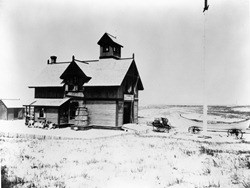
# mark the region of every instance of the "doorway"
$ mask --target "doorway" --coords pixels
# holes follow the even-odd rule
[[[124,106],[123,119],[123,124],[130,123],[134,122],[133,121],[133,115],[132,102],[124,102]]]
[[[14,119],[18,119],[18,115],[19,109],[14,108]]]
[[[69,115],[68,113],[69,116],[68,123],[73,124],[74,124],[75,120],[75,118],[77,114],[76,114],[78,106],[79,106],[78,101],[70,101],[69,108]]]

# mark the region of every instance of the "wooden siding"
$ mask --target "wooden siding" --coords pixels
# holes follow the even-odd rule
[[[86,106],[88,110],[89,114],[89,121],[90,125],[94,125],[109,126],[116,126],[116,101],[86,101]]]
[[[138,100],[135,100],[134,103],[134,123],[138,123]]]
[[[0,101],[0,119],[5,120],[7,120],[7,109],[5,105],[4,105],[2,101]]]
[[[46,108],[45,106],[44,110],[45,108],[45,116],[46,120],[50,121],[56,124],[59,124],[58,119],[58,110],[59,109],[50,107]],[[34,112],[35,110],[35,121],[38,121],[44,119],[39,117],[39,112],[42,107],[35,107]]]
[[[104,52],[103,50],[104,46],[101,46],[100,47],[100,59],[104,58],[108,58],[113,57],[117,59],[119,59],[121,56],[121,47],[117,46],[119,45],[115,45],[111,46],[109,43],[107,46],[104,47],[108,47],[109,49],[108,51]],[[114,51],[114,47],[115,49],[117,51]]]
[[[103,49],[105,48],[102,46],[100,46],[100,58],[107,56],[112,56],[113,55],[113,51],[111,46],[107,45],[107,46],[109,50],[105,52],[104,51]]]
[[[7,109],[7,117],[8,115],[7,119],[10,120],[14,120],[14,108],[11,108]]]
[[[35,90],[35,98],[63,98],[64,96],[64,88],[62,87],[36,87]]]
[[[86,99],[106,99],[104,100],[113,99],[117,99],[118,97],[118,87],[85,87],[84,94]],[[122,97],[121,98],[122,100]]]
[[[137,68],[135,64],[135,62],[133,62],[130,67],[124,79],[122,84],[123,88],[123,93],[127,93],[127,90],[131,85],[133,89],[136,84],[135,94],[134,91],[132,91],[135,95],[135,98],[138,98],[138,89],[141,90],[143,90],[143,86],[140,78],[138,78],[139,74]]]
[[[58,121],[58,109],[56,108],[47,108],[45,111],[46,118],[47,120],[52,122],[56,124],[60,124]]]
[[[123,124],[123,112],[124,114],[123,108],[124,102],[122,101],[118,101],[117,104],[117,126],[122,126]]]

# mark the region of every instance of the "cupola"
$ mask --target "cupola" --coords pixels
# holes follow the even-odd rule
[[[117,38],[111,35],[112,34],[105,33],[98,42],[97,44],[100,46],[100,59],[109,58],[120,59],[121,57],[121,48],[124,47],[117,42]]]

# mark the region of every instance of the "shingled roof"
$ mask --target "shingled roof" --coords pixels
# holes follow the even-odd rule
[[[102,59],[97,62],[92,62],[88,64],[86,64],[78,63],[78,66],[89,76],[93,78],[89,81],[89,82],[84,85],[87,86],[120,86],[132,62],[132,59],[121,60],[109,59]]]
[[[65,98],[61,99],[33,99],[33,102],[30,104],[28,105],[33,106],[51,106],[58,107],[62,105],[66,102],[70,100],[70,98]]]
[[[121,47],[123,47],[117,39],[118,38],[108,33],[105,33],[97,43],[99,45],[101,45],[107,43],[112,43],[117,45]]]
[[[31,88],[34,87],[58,87],[63,86],[62,81],[60,78],[60,77],[64,71],[69,65],[69,63],[65,63],[63,64],[48,64],[45,69],[42,70],[38,75],[32,82],[29,87]]]
[[[122,59],[118,60],[112,59],[101,59],[97,61],[89,62],[89,64],[77,62],[75,62],[87,76],[91,78],[89,82],[83,85],[87,87],[100,86],[120,86],[124,78],[134,60],[130,58],[127,59]],[[70,64],[63,64],[57,63],[59,64],[49,64],[34,81],[29,87],[56,87],[63,86],[62,80],[60,77],[64,71]]]
[[[24,108],[22,103],[21,100],[17,99],[1,99],[1,100],[7,108]]]

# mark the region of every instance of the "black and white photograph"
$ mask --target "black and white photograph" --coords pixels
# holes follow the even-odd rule
[[[250,7],[250,0],[77,0],[0,0],[0,142],[1,188],[198,188],[250,188]]]

